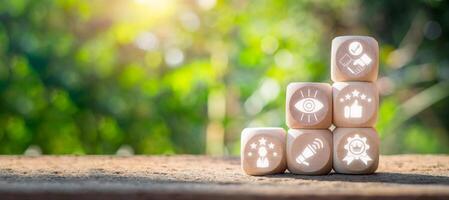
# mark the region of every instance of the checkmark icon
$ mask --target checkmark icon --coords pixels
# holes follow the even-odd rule
[[[358,44],[357,46],[356,46],[352,49],[351,50],[351,51],[354,55],[360,47]]]
[[[357,56],[361,54],[363,50],[363,47],[360,42],[355,41],[355,42],[350,43],[349,47],[348,49],[350,54],[354,56]]]

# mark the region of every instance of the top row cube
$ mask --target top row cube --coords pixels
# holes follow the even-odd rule
[[[374,38],[366,36],[341,36],[333,39],[332,43],[331,58],[331,78],[334,82],[355,81],[373,82],[377,79],[378,73],[378,63],[379,51],[378,42]]]

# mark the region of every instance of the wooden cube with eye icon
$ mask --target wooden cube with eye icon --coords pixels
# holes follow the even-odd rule
[[[325,83],[297,82],[291,83],[287,86],[286,103],[286,123],[289,128],[316,129],[326,129],[330,127],[332,122],[332,88],[329,84]]]

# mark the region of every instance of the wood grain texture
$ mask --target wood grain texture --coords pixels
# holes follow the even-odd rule
[[[307,176],[293,175],[288,173],[284,174],[265,176],[248,176],[241,172],[239,158],[221,158],[202,156],[141,156],[125,157],[103,156],[53,156],[31,157],[0,156],[0,199],[95,199],[99,198],[116,199],[264,199],[274,198],[279,199],[340,199],[357,197],[363,199],[449,199],[449,156],[441,155],[399,155],[397,156],[380,156],[379,170],[373,175],[344,175],[332,173],[324,176]]]

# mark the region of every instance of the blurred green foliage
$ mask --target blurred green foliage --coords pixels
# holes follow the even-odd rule
[[[381,55],[381,70],[378,84],[382,95],[378,128],[382,141],[382,153],[449,153],[449,58],[446,52],[449,48],[449,3],[445,1],[308,1],[252,1],[244,0],[226,1],[204,0],[135,0],[131,1],[111,0],[3,0],[0,4],[0,154],[41,154],[162,154],[183,153],[238,154],[240,131],[247,126],[284,126],[285,85],[294,81],[314,81],[329,82],[330,44],[333,36],[354,34],[371,35],[379,40]]]

